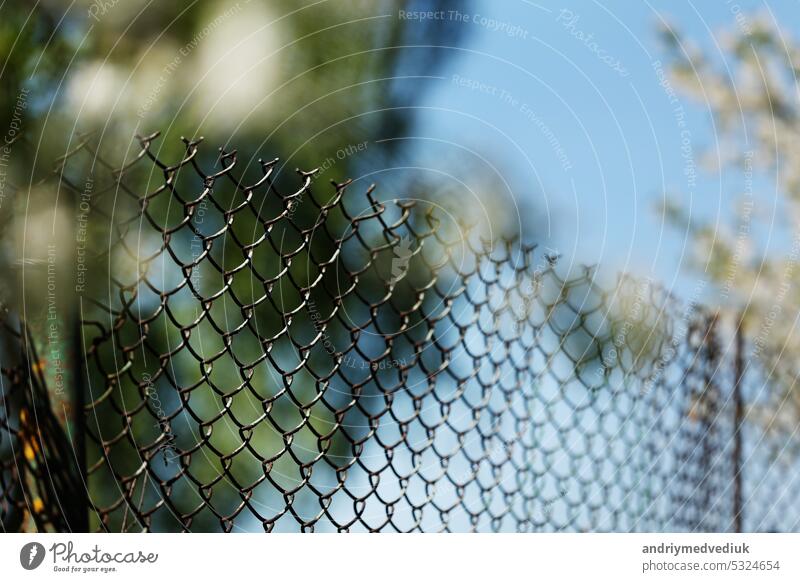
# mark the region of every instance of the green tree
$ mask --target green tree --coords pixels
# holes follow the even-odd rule
[[[209,173],[220,170],[227,160],[214,147],[240,151],[237,170],[245,181],[262,171],[256,157],[282,157],[275,167],[275,184],[282,193],[295,190],[300,179],[293,170],[318,168],[313,186],[318,202],[336,195],[329,182],[359,175],[363,168],[383,167],[404,154],[405,140],[391,140],[379,145],[374,140],[405,135],[414,124],[413,107],[431,84],[430,76],[452,52],[466,30],[458,23],[398,19],[398,10],[445,8],[444,0],[304,3],[197,0],[191,4],[135,2],[54,2],[32,5],[16,0],[0,6],[0,45],[8,56],[2,71],[4,128],[13,122],[15,100],[24,95],[24,140],[13,143],[9,157],[9,196],[1,211],[10,228],[4,231],[8,268],[23,274],[5,295],[12,304],[24,302],[26,318],[41,348],[46,345],[48,252],[57,254],[58,296],[55,309],[62,361],[78,362],[78,333],[74,330],[78,301],[108,296],[110,278],[98,267],[74,295],[78,237],[85,237],[101,259],[111,259],[111,275],[134,280],[140,275],[145,246],[162,243],[161,236],[138,241],[140,257],[105,251],[112,222],[100,191],[113,188],[106,169],[90,156],[69,156],[58,182],[51,179],[53,160],[76,148],[83,133],[93,133],[92,145],[117,168],[138,151],[133,134],[163,133],[152,149],[158,158],[172,164],[186,153],[181,135],[193,140],[205,135],[208,145],[199,150],[197,163]],[[152,375],[159,357],[180,342],[177,325],[162,314],[149,323],[149,362],[134,350],[96,354],[112,396],[103,400],[92,420],[107,436],[120,430],[121,414],[129,424],[128,436],[145,443],[158,438],[185,449],[193,444],[185,433],[176,437],[161,425],[144,422],[167,415],[180,402],[176,389],[198,381],[198,365],[185,352],[172,360],[171,374]],[[163,470],[142,466],[138,453],[125,438],[110,454],[111,470],[98,469],[89,483],[91,496],[100,504],[120,502],[121,477]],[[233,403],[206,387],[196,391],[195,405],[210,414],[226,405],[240,419],[248,419],[269,388],[254,379]],[[162,227],[170,224],[183,209],[173,196],[196,197],[205,185],[188,172],[175,177],[177,187],[148,201],[148,216]],[[211,374],[219,386],[239,385],[244,370],[235,360],[252,361],[262,348],[255,342],[237,345],[236,356],[217,363]],[[138,478],[121,483],[142,507],[157,507],[165,495]],[[193,479],[211,484],[221,474],[218,456],[193,461]],[[196,505],[194,482],[184,478],[172,484],[179,511],[188,512]],[[161,185],[161,177],[146,172],[127,176],[129,188],[141,197]],[[312,451],[314,436],[334,420],[319,409],[313,424],[295,436]],[[208,442],[224,455],[241,443],[243,434],[217,430]],[[313,224],[320,208],[305,198],[292,210],[295,224]],[[214,486],[216,506],[230,510],[242,501],[240,490]],[[237,460],[225,475],[252,481],[265,467]],[[209,351],[219,347],[219,332],[203,324],[191,338]],[[275,414],[289,423],[298,421],[298,405],[286,397],[275,404]],[[232,233],[244,240],[259,226],[256,218],[239,216]],[[134,346],[141,331],[128,324],[114,331],[120,346]],[[107,528],[138,528],[123,503]],[[190,527],[201,530],[220,527],[216,515],[200,511]],[[230,293],[246,300],[253,283],[239,275],[230,282]],[[197,312],[196,300],[175,301],[175,318],[192,318]],[[173,529],[176,524],[164,507],[149,524],[154,529]],[[315,397],[313,378],[298,378],[296,392],[301,400]],[[307,252],[295,260],[291,271],[303,285],[309,258]],[[265,425],[253,438],[278,451],[280,443]],[[224,265],[241,259],[241,250],[231,243],[217,257]],[[56,376],[56,361],[46,356],[40,364],[50,384]],[[92,201],[85,233],[80,234],[82,196]],[[264,308],[262,323],[266,328],[281,326],[280,316]],[[261,257],[266,273],[281,266],[277,253]],[[348,217],[333,214],[328,218],[331,231],[342,231]],[[321,314],[332,310],[332,297],[320,296],[314,303]],[[236,204],[241,193],[232,189],[219,197],[220,204]],[[89,441],[88,463],[98,463],[100,446]],[[338,459],[353,454],[342,450],[342,440],[328,442]],[[116,211],[137,211],[137,204],[122,197]],[[222,277],[207,268],[203,283],[213,287]],[[298,300],[296,289],[281,289],[286,305]],[[148,303],[141,282],[132,288],[136,301]],[[275,474],[291,472],[293,462],[285,455]],[[74,363],[66,370],[69,383],[81,376]],[[84,317],[100,314],[108,325],[110,316],[86,306]],[[88,343],[98,331],[91,324],[83,329]],[[291,228],[284,225],[287,242],[291,241]],[[289,363],[293,356],[277,353]]]

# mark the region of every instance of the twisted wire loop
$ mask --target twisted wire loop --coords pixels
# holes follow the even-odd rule
[[[79,196],[90,172],[92,193],[87,284],[80,298],[87,375],[84,384],[87,484],[92,529],[103,531],[702,531],[796,529],[792,412],[770,391],[752,388],[766,377],[762,370],[736,375],[715,314],[695,305],[684,305],[652,282],[625,275],[603,283],[592,268],[564,274],[556,256],[518,241],[488,241],[479,230],[414,200],[381,201],[373,188],[358,194],[350,182],[318,186],[315,172],[299,172],[294,188],[280,185],[278,160],[241,163],[236,151],[209,156],[198,141],[185,140],[176,162],[162,162],[156,134],[141,138],[138,154],[119,168],[104,160],[88,138],[61,160],[57,173],[68,192]],[[7,506],[13,492],[12,465],[3,464],[2,498]],[[0,432],[18,440],[19,427],[6,416]],[[745,416],[733,397],[746,400]]]

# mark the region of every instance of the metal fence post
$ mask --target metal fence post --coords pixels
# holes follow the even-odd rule
[[[82,322],[83,317],[82,294],[78,292],[78,276],[74,273],[65,277],[71,291],[70,296],[73,302],[68,312],[67,320],[69,343],[73,351],[73,367],[71,376],[70,401],[72,408],[72,427],[73,433],[71,441],[74,456],[75,480],[74,486],[76,498],[72,502],[76,509],[70,513],[71,519],[69,526],[73,532],[89,532],[89,497],[86,460],[87,455],[86,442],[86,425],[84,372],[86,367]],[[89,177],[81,189],[71,188],[66,203],[72,217],[77,220],[80,215],[82,206],[87,196],[91,196],[93,184],[92,178],[93,164]],[[80,221],[75,224],[75,230],[71,232],[72,241],[75,245],[74,258],[77,262],[78,244],[80,237]],[[62,168],[57,168],[56,172],[63,180]]]
[[[86,467],[86,447],[85,430],[86,420],[85,407],[84,374],[85,358],[83,346],[81,317],[80,310],[73,314],[72,328],[73,342],[75,352],[75,361],[76,365],[73,376],[73,392],[72,396],[74,431],[73,445],[75,452],[77,468],[77,492],[80,497],[74,501],[79,505],[74,514],[75,523],[70,524],[73,532],[89,532],[88,514],[89,502],[88,482]]]
[[[719,401],[718,385],[715,380],[719,365],[719,347],[717,339],[717,330],[718,318],[717,314],[711,314],[706,317],[705,325],[703,379],[703,391],[700,396],[702,403],[701,415],[703,426],[702,442],[700,463],[702,474],[699,486],[702,501],[701,506],[702,516],[695,527],[695,531],[702,531],[707,517],[706,512],[713,502],[713,493],[714,482],[712,478],[712,472],[714,465],[714,454],[715,444],[714,439],[718,430],[716,426]]]
[[[733,528],[736,533],[742,533],[742,514],[743,510],[742,503],[742,437],[741,433],[744,410],[741,386],[744,372],[743,358],[744,344],[744,313],[741,312],[736,330],[735,347],[733,398],[734,404],[734,427],[733,468],[734,472],[733,479],[733,501],[734,517]]]

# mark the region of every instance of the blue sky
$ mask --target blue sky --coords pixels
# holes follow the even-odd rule
[[[463,10],[469,31],[464,49],[455,51],[425,102],[416,134],[473,148],[496,166],[512,190],[503,206],[513,214],[515,202],[527,205],[520,218],[525,225],[542,224],[535,238],[562,252],[567,260],[605,265],[652,276],[684,296],[697,279],[685,274],[686,237],[663,223],[656,209],[666,192],[672,193],[694,217],[723,221],[731,212],[732,190],[742,177],[708,174],[700,168],[702,150],[717,145],[709,111],[680,95],[677,105],[659,84],[657,60],[666,63],[666,51],[657,35],[661,17],[678,27],[690,40],[712,54],[717,51],[714,33],[736,27],[736,12],[752,15],[764,10],[760,2],[605,2],[579,1],[539,5],[521,0],[483,1]],[[769,4],[783,25],[791,32],[793,2]],[[693,186],[684,172],[697,165],[697,181]],[[686,115],[681,126],[674,111],[681,104]],[[687,158],[684,147],[688,138],[692,152]]]

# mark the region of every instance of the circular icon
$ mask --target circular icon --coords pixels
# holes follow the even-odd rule
[[[20,562],[23,568],[27,570],[33,570],[40,566],[44,559],[45,555],[45,549],[43,545],[37,542],[29,542],[23,546],[20,552]]]

